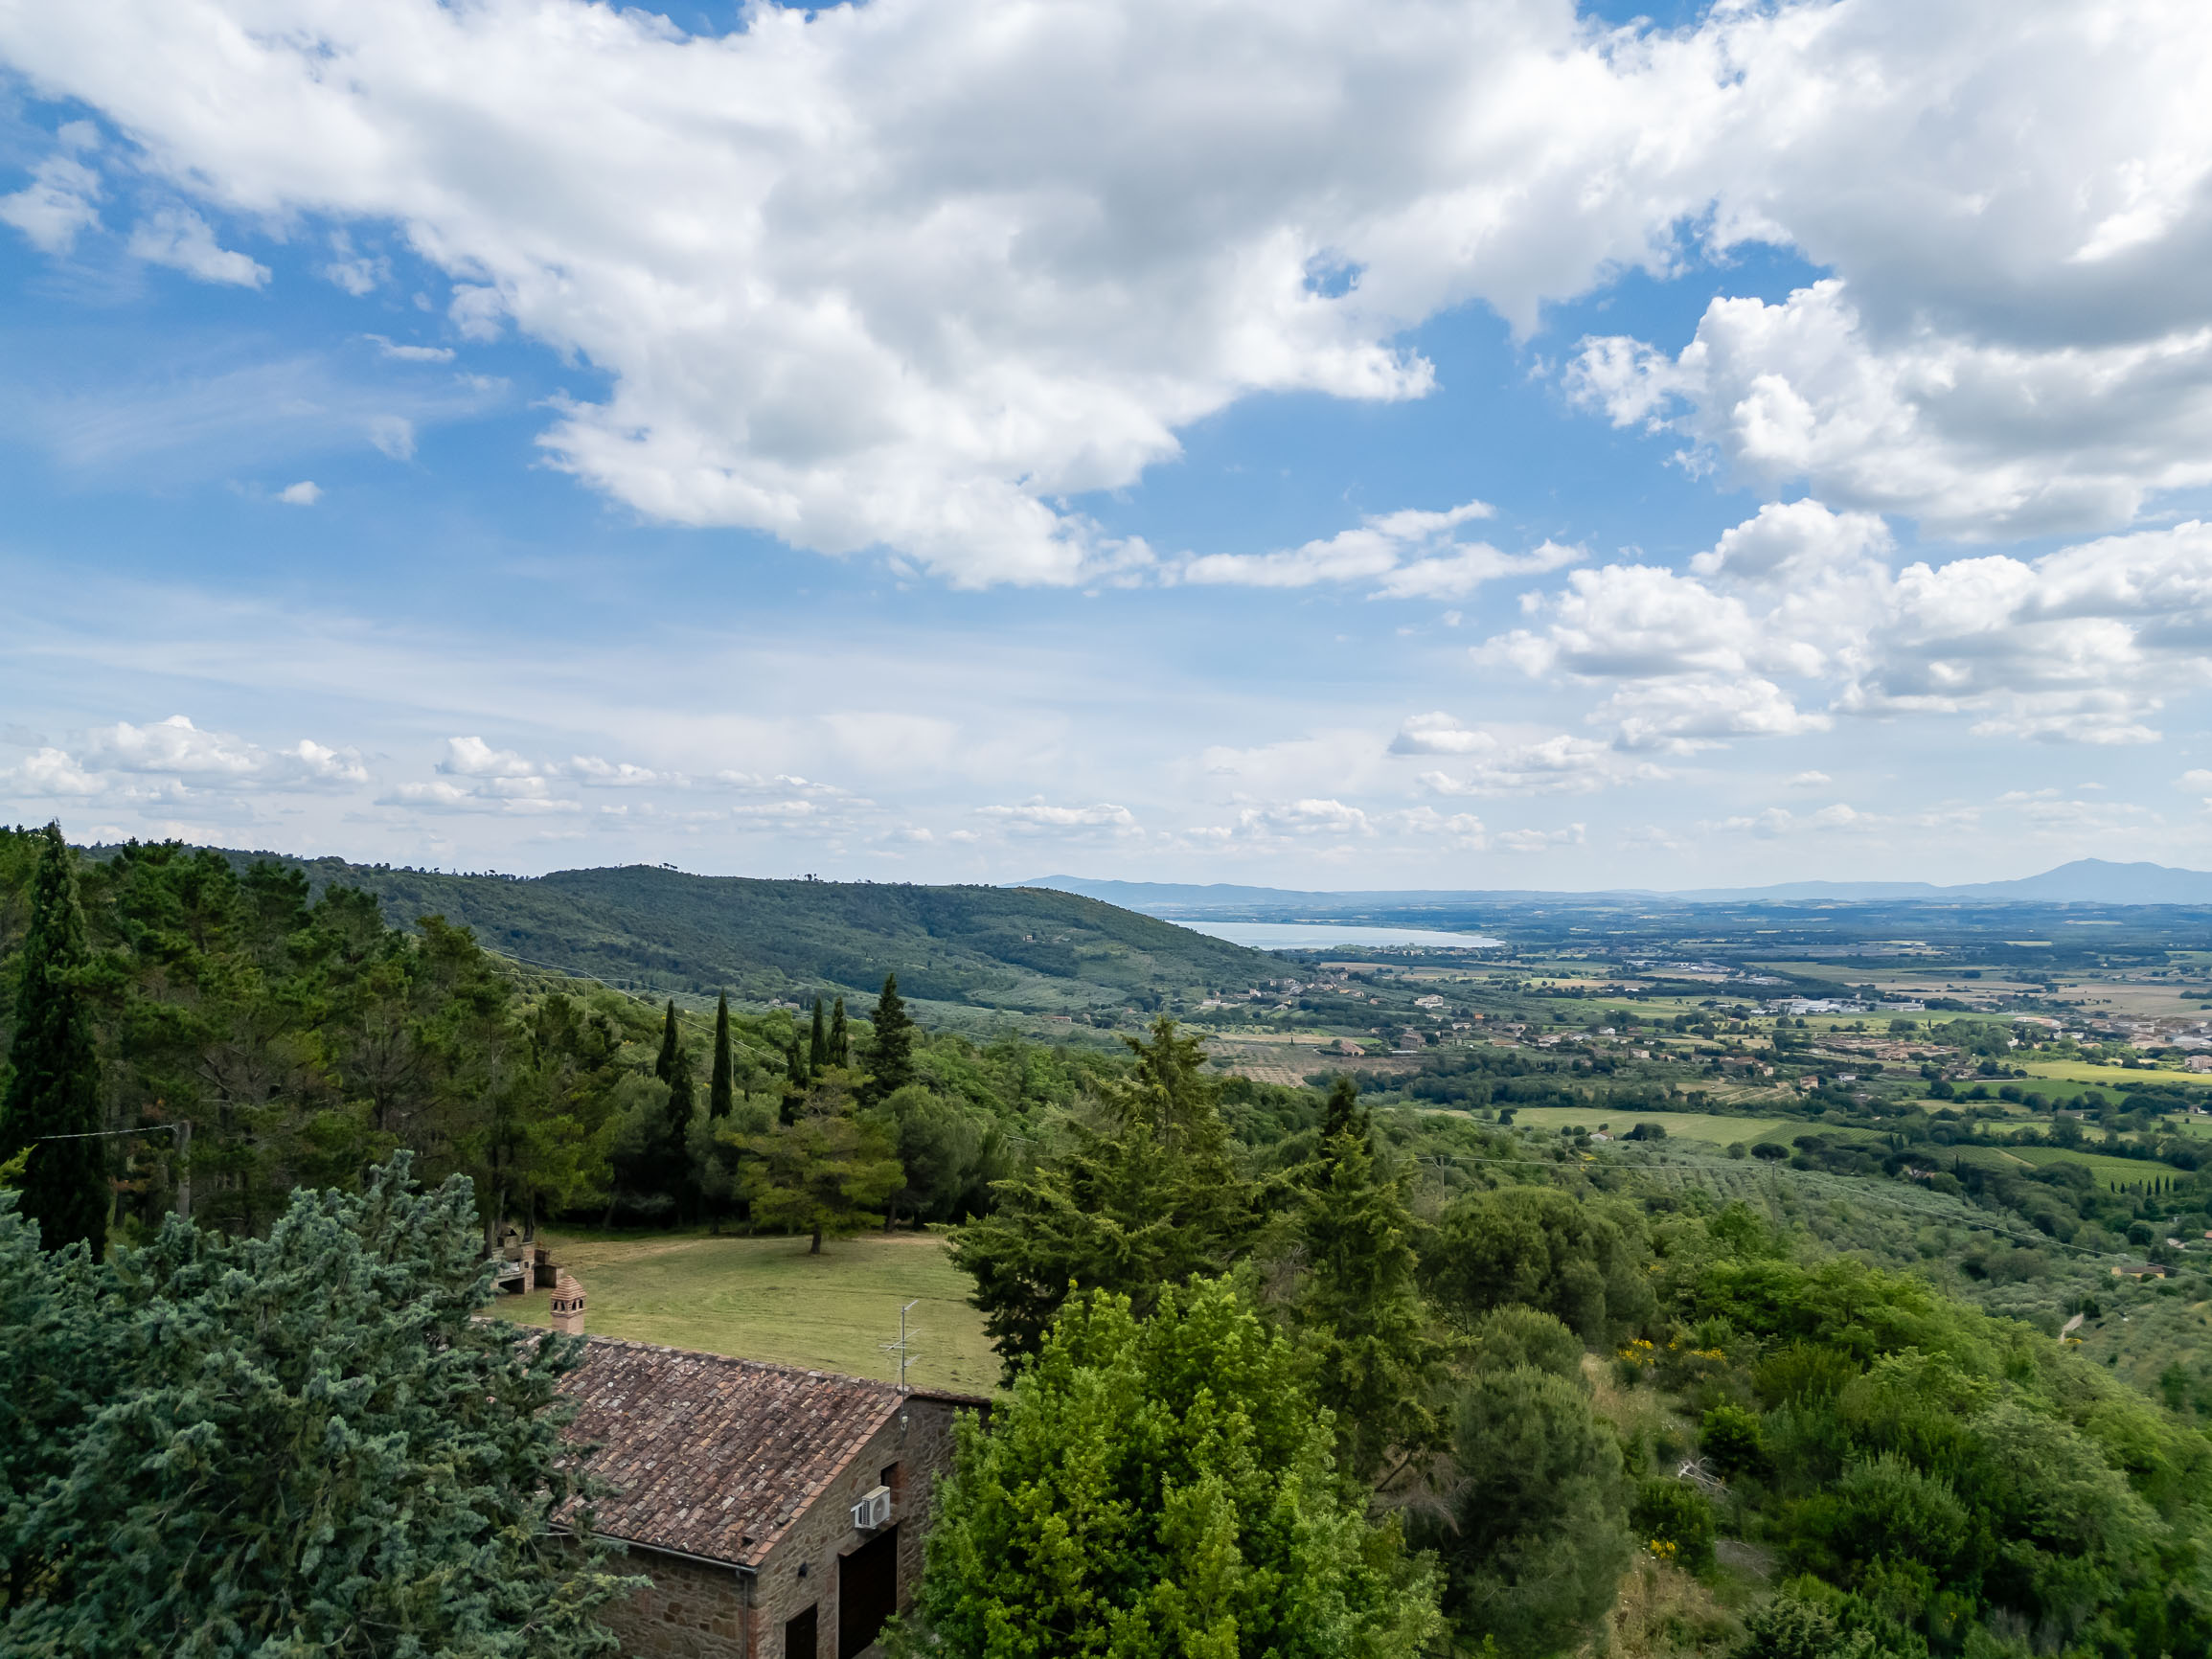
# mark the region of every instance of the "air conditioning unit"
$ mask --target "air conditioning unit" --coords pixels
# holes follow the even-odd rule
[[[892,1517],[892,1496],[888,1487],[878,1486],[864,1493],[852,1508],[852,1522],[855,1529],[862,1531],[878,1531],[889,1525]]]

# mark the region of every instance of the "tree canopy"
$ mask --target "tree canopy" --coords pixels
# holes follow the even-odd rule
[[[554,1515],[584,1498],[559,1432],[559,1378],[581,1361],[582,1341],[471,1317],[493,1294],[467,1180],[415,1190],[403,1154],[352,1193],[298,1192],[264,1238],[222,1238],[173,1216],[148,1245],[119,1247],[107,1262],[38,1253],[11,1195],[0,1194],[0,1558],[6,1651],[100,1656],[258,1654],[566,1656],[612,1650],[592,1611],[623,1590],[580,1515],[573,1539],[549,1530]]]
[[[90,961],[85,920],[80,904],[74,856],[56,823],[42,831],[13,1005],[14,1031],[0,1096],[0,1159],[27,1153],[20,1198],[24,1216],[37,1225],[44,1247],[52,1252],[81,1241],[97,1255],[105,1245],[111,1197],[99,1133],[102,1129],[99,1067],[84,980]]]
[[[1439,1630],[1423,1568],[1404,1554],[1395,1522],[1370,1523],[1360,1491],[1333,1469],[1331,1428],[1303,1392],[1292,1349],[1220,1282],[1162,1290],[1150,1319],[1138,1319],[1127,1296],[1093,1291],[1063,1308],[985,1436],[970,1418],[962,1422],[954,1473],[942,1489],[920,1598],[903,1642],[908,1650],[981,1659],[1043,1659],[1073,1655],[1394,1659],[1421,1652]]]

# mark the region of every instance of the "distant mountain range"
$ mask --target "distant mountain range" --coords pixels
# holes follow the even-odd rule
[[[1163,918],[1291,912],[1316,916],[1338,912],[1413,911],[1475,904],[1491,906],[1610,897],[1663,903],[1918,900],[2127,905],[2212,905],[2212,874],[2148,863],[2080,859],[2030,877],[1945,886],[1922,882],[1802,881],[1746,888],[1720,888],[1664,892],[1636,888],[1570,893],[1525,890],[1392,890],[1316,892],[1222,884],[1143,883],[1054,875],[1016,884],[1075,894]]]

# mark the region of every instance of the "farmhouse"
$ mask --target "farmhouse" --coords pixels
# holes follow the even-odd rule
[[[951,1466],[954,1415],[989,1407],[982,1398],[898,1388],[889,1383],[594,1336],[584,1364],[560,1385],[579,1404],[570,1435],[597,1446],[588,1467],[614,1490],[595,1505],[596,1531],[629,1546],[628,1569],[651,1577],[653,1585],[603,1615],[628,1655],[651,1659],[873,1659],[883,1622],[906,1606],[921,1575],[923,1539],[934,1479]]]

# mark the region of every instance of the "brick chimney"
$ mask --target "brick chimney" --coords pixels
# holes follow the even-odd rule
[[[580,1282],[565,1268],[559,1270],[550,1300],[550,1305],[554,1328],[563,1334],[580,1335],[583,1333],[584,1322],[585,1293]]]

